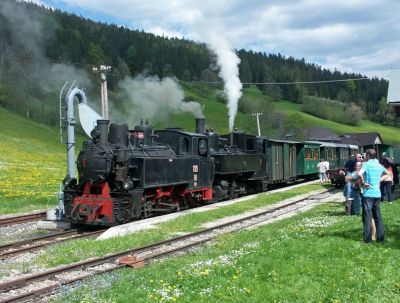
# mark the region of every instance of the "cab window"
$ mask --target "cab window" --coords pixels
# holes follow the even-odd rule
[[[254,138],[247,138],[246,141],[246,151],[254,151],[255,149],[255,142]]]
[[[179,153],[182,154],[187,154],[189,150],[189,140],[187,138],[183,137],[181,139],[180,137],[179,149]]]
[[[208,147],[208,143],[206,139],[199,139],[198,144],[198,149],[199,155],[203,156],[207,155]]]

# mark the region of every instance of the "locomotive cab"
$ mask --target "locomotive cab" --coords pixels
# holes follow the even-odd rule
[[[134,146],[139,147],[150,146],[154,144],[153,140],[154,134],[153,128],[146,120],[146,124],[145,125],[142,120],[140,124],[141,125],[136,125],[134,129],[130,131],[130,143]]]

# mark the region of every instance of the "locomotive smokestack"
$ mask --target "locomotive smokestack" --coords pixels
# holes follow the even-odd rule
[[[108,142],[108,134],[109,120],[97,120],[97,124],[100,134],[100,140],[101,144],[106,145]]]
[[[196,133],[205,134],[205,118],[197,118],[195,119],[196,121]]]

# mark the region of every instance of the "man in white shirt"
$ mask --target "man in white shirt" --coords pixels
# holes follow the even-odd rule
[[[326,172],[327,168],[325,162],[323,161],[325,160],[321,158],[319,164],[318,162],[317,166],[319,173],[320,183],[322,184],[326,178]]]
[[[327,182],[329,181],[329,176],[327,172],[329,169],[329,162],[330,161],[326,160],[323,162],[326,168],[325,174],[325,178],[324,181]]]

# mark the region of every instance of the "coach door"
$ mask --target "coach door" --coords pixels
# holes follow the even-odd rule
[[[297,171],[297,163],[296,158],[297,160],[296,153],[296,147],[293,143],[293,145],[289,145],[289,171],[290,179],[296,179]]]

